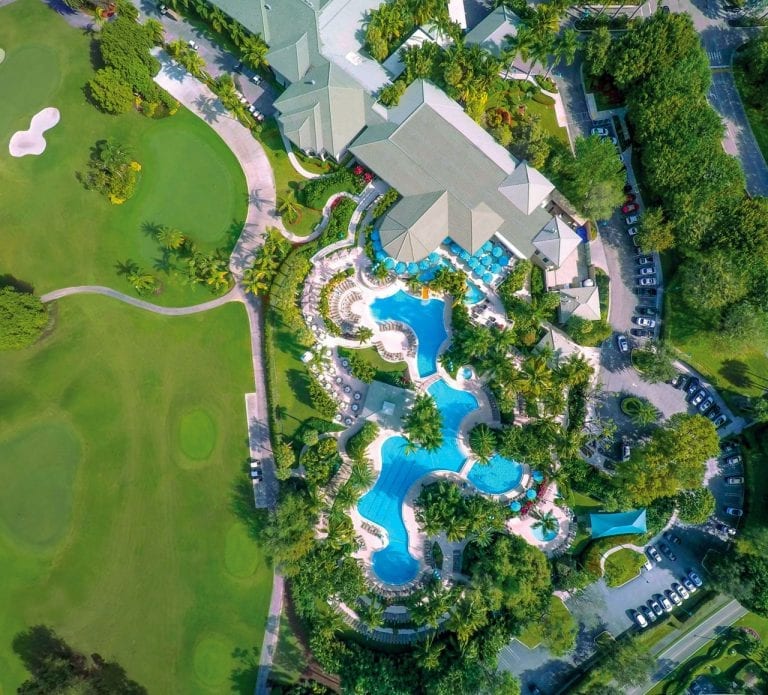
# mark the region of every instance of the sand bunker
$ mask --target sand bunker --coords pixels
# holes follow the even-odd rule
[[[0,62],[1,64],[4,60],[6,55],[5,51],[1,48],[0,49]]]
[[[45,149],[47,144],[43,134],[54,126],[60,121],[60,113],[58,109],[49,107],[40,111],[32,117],[29,130],[18,131],[12,135],[9,144],[9,151],[12,157],[22,157],[26,155],[40,155]]]

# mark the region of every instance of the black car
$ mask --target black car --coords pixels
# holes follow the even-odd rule
[[[687,375],[682,374],[678,374],[669,382],[673,387],[677,389],[685,389],[686,385],[687,385],[688,379]]]
[[[636,311],[639,315],[653,317],[660,315],[658,309],[654,306],[648,306],[640,305],[636,307]]]
[[[678,545],[681,543],[681,539],[673,533],[667,531],[662,535],[665,539],[674,544]]]
[[[691,377],[686,387],[687,396],[686,397],[688,400],[692,398],[700,388],[699,381],[697,377]]]
[[[633,190],[633,188],[631,184],[627,183],[624,187],[623,192],[626,194],[628,194],[632,192]]]
[[[658,289],[653,287],[635,287],[635,291],[639,296],[652,297],[656,297],[658,294]]]
[[[653,265],[653,257],[641,253],[641,254],[637,255],[635,259],[636,264],[642,266],[649,265]]]
[[[671,561],[676,561],[677,557],[671,549],[666,543],[660,543],[659,548],[664,555]]]
[[[653,331],[644,329],[634,328],[630,330],[630,334],[635,337],[645,338],[653,336]]]
[[[720,407],[716,405],[714,405],[707,414],[707,416],[710,420],[714,421],[721,413],[722,412]]]

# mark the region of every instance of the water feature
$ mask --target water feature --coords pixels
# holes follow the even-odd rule
[[[466,477],[481,491],[488,494],[504,494],[518,486],[522,478],[523,472],[523,466],[517,462],[506,458],[498,454],[494,454],[485,465],[476,461]]]
[[[549,542],[553,540],[557,537],[559,530],[559,521],[558,526],[555,530],[544,533],[542,527],[532,527],[531,531],[534,538],[541,542]]]

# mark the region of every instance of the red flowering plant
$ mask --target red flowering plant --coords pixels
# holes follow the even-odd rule
[[[364,172],[364,168],[360,165],[356,165],[353,169],[353,174],[357,176],[361,176]]]

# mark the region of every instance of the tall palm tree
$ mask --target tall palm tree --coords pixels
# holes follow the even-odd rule
[[[532,510],[531,515],[537,520],[532,524],[532,528],[541,530],[542,534],[546,537],[551,534],[556,533],[559,529],[559,523],[553,513],[550,511],[543,513],[537,510]]]
[[[521,375],[523,382],[523,393],[534,400],[538,400],[549,387],[551,384],[552,373],[547,364],[546,360],[540,356],[533,356],[527,358],[523,363],[521,371]]]
[[[361,345],[367,342],[372,338],[374,333],[372,329],[367,326],[360,326],[357,330],[355,336]]]
[[[505,72],[505,78],[507,77],[516,57],[519,55],[524,62],[528,61],[535,37],[533,30],[528,26],[522,25],[517,28],[516,34],[506,36],[504,46],[502,53],[502,59],[505,63],[506,67]]]
[[[362,603],[358,611],[361,620],[367,624],[371,629],[379,627],[383,624],[384,620],[385,605],[375,596],[369,595],[370,602],[367,604]]]
[[[562,61],[567,65],[571,65],[575,59],[579,47],[578,32],[574,29],[565,29],[560,36],[556,38],[553,47],[553,60],[548,68],[545,76],[549,76],[551,70]]]
[[[580,353],[573,353],[564,361],[558,366],[558,371],[565,383],[572,385],[583,385],[588,383],[594,371],[592,367]]]
[[[211,7],[211,12],[209,18],[209,22],[214,31],[221,33],[227,31],[228,27],[228,19],[224,12],[217,7]]]
[[[156,234],[157,241],[166,249],[171,250],[179,250],[184,244],[185,238],[182,232],[176,228],[163,225],[158,228]]]
[[[266,56],[269,49],[265,42],[258,36],[249,36],[242,41],[241,50],[244,61],[248,63],[252,68],[257,69],[268,66],[268,62]]]
[[[155,289],[157,286],[157,281],[154,276],[139,269],[138,269],[127,276],[127,281],[131,284],[138,294],[144,294]]]
[[[255,295],[264,295],[269,291],[270,283],[266,281],[266,276],[261,272],[253,268],[248,268],[243,272],[242,283],[245,291]]]
[[[300,210],[299,205],[295,198],[293,191],[288,191],[286,194],[278,198],[277,203],[277,211],[288,224],[293,224],[298,221],[300,214]]]
[[[526,78],[529,77],[536,64],[545,65],[552,50],[555,36],[554,32],[543,26],[538,28],[534,29],[535,35],[535,39],[533,45],[530,50],[531,63]]]

